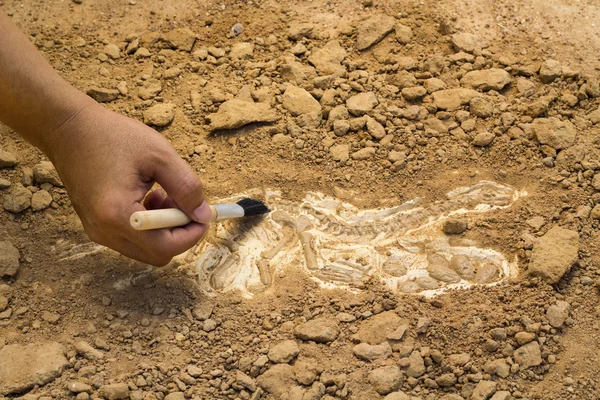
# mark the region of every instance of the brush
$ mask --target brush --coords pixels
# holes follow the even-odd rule
[[[130,218],[130,223],[133,228],[137,230],[149,230],[182,226],[192,222],[184,212],[174,207],[169,209],[162,209],[139,211],[132,214]],[[209,206],[212,214],[210,222],[215,222],[229,219],[240,218],[264,214],[270,211],[266,205],[261,201],[249,198],[244,198],[236,203],[212,205]]]

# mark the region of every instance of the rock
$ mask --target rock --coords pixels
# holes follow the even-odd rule
[[[260,387],[267,392],[275,396],[275,398],[280,398],[294,383],[294,372],[292,367],[287,364],[276,364],[270,368],[263,374],[257,378],[257,382]]]
[[[69,391],[73,393],[83,393],[81,392],[91,393],[93,390],[91,386],[82,382],[76,381],[72,381],[74,382],[68,382],[66,386]]]
[[[170,68],[165,71],[163,75],[163,78],[166,79],[174,79],[181,75],[182,71],[183,72],[180,68],[174,67],[175,68]]]
[[[6,310],[8,306],[9,302],[9,299],[6,297],[2,295],[0,295],[0,312],[2,312]]]
[[[498,391],[489,399],[492,400],[508,400],[512,399],[511,393],[508,391]]]
[[[554,117],[542,118],[535,119],[531,126],[531,130],[539,142],[550,146],[558,150],[570,147],[575,144],[576,134],[577,132],[575,127],[569,120],[562,121]]]
[[[113,89],[109,89],[97,87],[92,87],[86,91],[86,94],[98,102],[107,103],[105,102],[110,102],[118,98],[120,91]]]
[[[393,30],[396,24],[395,18],[385,15],[375,15],[361,22],[358,27],[357,31],[356,48],[361,51],[366,49],[377,43]]]
[[[395,25],[395,31],[396,39],[399,43],[404,44],[408,44],[412,40],[413,34],[412,29],[409,27],[399,23]]]
[[[399,392],[394,392],[387,395],[383,400],[411,400],[411,397],[404,393],[405,392],[397,391]]]
[[[483,147],[491,145],[495,137],[496,136],[492,133],[488,132],[479,132],[473,139],[472,144],[477,147]]]
[[[7,241],[0,241],[0,278],[6,276],[11,277],[15,276],[18,271],[20,265],[19,260],[20,256],[19,251],[15,248],[11,242]]]
[[[298,62],[293,60],[288,60],[281,68],[281,76],[285,82],[286,81],[291,82],[299,85],[305,82],[313,80],[316,76],[316,72],[314,68],[311,67]]]
[[[378,121],[373,118],[367,116],[367,120],[366,124],[367,130],[372,137],[378,140],[382,139],[386,136],[386,132],[384,127]]]
[[[59,377],[67,366],[68,362],[64,355],[64,348],[60,343],[54,342],[44,342],[25,345],[13,344],[5,345],[0,351],[0,394],[6,395],[23,392],[37,385],[41,386]]]
[[[337,40],[334,40],[327,43],[324,47],[313,52],[308,59],[309,63],[313,65],[320,74],[325,75],[330,75],[332,74],[340,76],[346,74],[346,69],[341,63],[346,56],[346,52]]]
[[[442,110],[454,110],[458,108],[462,105],[468,104],[475,97],[481,96],[481,94],[475,90],[460,88],[452,89],[440,90],[432,93],[434,104],[436,107]]]
[[[120,58],[120,51],[119,47],[115,44],[110,43],[106,45],[103,51],[107,56],[114,60]]]
[[[330,152],[332,157],[334,161],[345,162],[349,159],[349,145],[345,144],[340,144],[342,145],[335,145],[330,148]]]
[[[148,82],[138,89],[138,95],[141,99],[146,100],[151,99],[155,97],[162,91],[162,87],[160,83],[156,82]]]
[[[127,85],[128,84],[124,81],[122,81],[118,83],[116,87],[120,94],[125,96],[129,93]]]
[[[333,131],[336,136],[343,136],[347,134],[350,129],[350,125],[348,121],[346,120],[337,120],[333,122]]]
[[[510,365],[503,359],[498,359],[496,360],[488,361],[484,366],[484,373],[492,375],[496,375],[502,378],[507,378],[510,374]]]
[[[521,345],[528,343],[534,340],[536,337],[535,333],[522,331],[515,334],[515,338],[518,344]]]
[[[210,318],[213,312],[214,308],[214,304],[210,303],[206,301],[203,301],[203,302],[195,306],[193,310],[192,311],[192,315],[197,319],[201,321],[204,321]]]
[[[39,211],[45,209],[50,206],[53,200],[51,195],[45,190],[40,190],[32,195],[31,203],[31,207],[33,211]]]
[[[325,394],[326,388],[324,384],[320,382],[314,382],[310,388],[306,390],[305,394],[303,395],[302,400],[318,400],[322,399]]]
[[[346,106],[349,112],[353,115],[357,116],[361,116],[372,110],[375,106],[379,104],[375,93],[371,92],[365,92],[358,94],[351,97],[346,100]]]
[[[150,52],[147,48],[143,47],[139,47],[134,54],[134,58],[138,59],[143,58],[147,58],[151,57],[151,53]]]
[[[464,221],[456,219],[450,219],[446,221],[445,221],[443,226],[442,229],[445,234],[460,234],[467,230],[467,223]]]
[[[475,97],[469,102],[470,110],[471,114],[481,118],[486,118],[492,116],[494,108],[493,102],[486,97]]]
[[[461,279],[459,275],[454,271],[448,267],[443,265],[430,263],[427,268],[427,272],[429,273],[429,276],[437,280],[448,283],[458,283]]]
[[[525,370],[532,366],[539,366],[542,362],[541,353],[540,348],[538,342],[533,341],[522,346],[515,350],[514,355],[514,361],[519,365],[521,370]]]
[[[50,161],[42,161],[34,166],[33,173],[35,181],[39,184],[48,183],[52,184],[53,186],[62,187],[63,184],[56,170],[53,165]]]
[[[212,319],[209,319],[205,320],[202,326],[202,330],[206,332],[210,332],[214,331],[217,327],[218,325],[217,321],[216,321]]]
[[[452,373],[447,373],[438,377],[435,381],[439,386],[444,387],[450,387],[455,385],[457,381],[457,376]]]
[[[366,343],[361,343],[353,347],[353,354],[358,358],[365,361],[371,362],[379,359],[384,360],[392,355],[392,350],[390,345],[388,342],[384,342],[379,345],[370,345]]]
[[[153,106],[144,111],[143,115],[144,119],[144,123],[148,125],[152,125],[162,127],[169,125],[174,119],[174,113],[175,105],[170,103],[161,103]]]
[[[306,322],[295,327],[294,331],[294,335],[298,338],[305,341],[313,341],[319,343],[327,343],[336,339],[339,333],[338,321],[334,319],[324,318],[317,318]]]
[[[196,39],[196,35],[188,28],[180,28],[171,31],[163,35],[163,39],[172,47],[184,51],[191,52],[193,46]]]
[[[371,158],[375,155],[376,149],[373,147],[366,147],[364,148],[359,150],[353,153],[352,153],[351,157],[355,160],[366,160]]]
[[[9,193],[4,196],[4,201],[3,206],[5,210],[14,213],[19,213],[25,210],[31,206],[32,193],[20,183],[15,183],[12,187]]]
[[[359,341],[373,345],[377,345],[386,341],[387,337],[392,334],[395,330],[401,326],[408,326],[408,321],[399,317],[394,311],[385,311],[375,315],[361,322],[357,332],[354,336]]]
[[[596,124],[600,123],[600,106],[599,108],[587,115],[592,124]]]
[[[484,48],[488,46],[486,41],[472,34],[468,33],[457,33],[451,36],[451,41],[453,45],[457,50],[462,51],[469,53],[473,53],[475,51],[480,51]]]
[[[3,168],[12,167],[18,164],[18,163],[17,159],[15,155],[9,152],[0,149],[0,168]]]
[[[492,396],[496,390],[496,386],[497,386],[496,382],[483,380],[478,383],[473,392],[470,398],[472,400],[485,400]]]
[[[561,77],[562,73],[562,67],[561,63],[552,59],[550,59],[543,62],[540,68],[539,74],[542,82],[547,84],[552,82],[556,79]]]
[[[217,113],[210,114],[206,117],[210,122],[208,129],[212,131],[234,129],[239,128],[248,124],[262,122],[269,123],[274,122],[280,119],[279,115],[270,107],[268,103],[255,103],[236,99],[232,99],[221,104]]]
[[[291,40],[297,41],[305,37],[310,37],[314,29],[314,25],[307,23],[291,23],[288,33],[288,38]]]
[[[471,359],[470,355],[466,353],[460,353],[456,354],[453,354],[449,356],[446,360],[447,364],[451,366],[456,366],[461,367],[467,364]]]
[[[2,178],[0,178],[0,190],[9,188],[12,185],[10,181],[6,179]]]
[[[187,373],[191,376],[196,378],[201,376],[203,372],[201,368],[197,366],[193,365],[188,365],[187,369]]]
[[[323,371],[323,366],[321,362],[316,360],[312,358],[299,358],[294,364],[295,376],[297,381],[301,384],[307,386],[312,384]]]
[[[420,100],[421,98],[427,94],[427,90],[424,87],[420,86],[416,86],[412,87],[407,87],[403,89],[402,89],[401,93],[403,97],[407,100],[412,101]]]
[[[575,231],[570,230],[555,226],[535,242],[530,259],[527,272],[529,276],[539,276],[551,284],[556,284],[578,259],[579,241],[579,234]]]
[[[280,343],[279,343],[271,348],[268,353],[268,356],[271,361],[275,363],[288,363],[292,361],[299,354],[299,350],[298,346],[296,342],[292,340],[286,340]]]
[[[498,91],[511,82],[510,74],[506,71],[502,69],[491,68],[486,70],[478,70],[467,72],[461,80],[461,84],[466,86],[485,91],[492,90],[496,90]]]
[[[423,359],[419,351],[415,350],[411,354],[408,359],[410,363],[406,371],[407,376],[417,378],[424,374],[426,370],[425,364]]]
[[[556,304],[550,306],[546,312],[546,316],[550,325],[555,328],[559,328],[562,327],[569,315],[569,310],[570,306],[567,302],[559,300]]]
[[[185,394],[182,392],[172,392],[165,396],[164,400],[185,400]]]
[[[304,114],[316,114],[320,115],[321,111],[321,105],[311,94],[304,89],[291,85],[290,85],[283,94],[282,103],[284,108],[290,112],[294,116],[298,116]]]
[[[108,400],[114,400],[129,399],[129,386],[125,383],[117,383],[115,384],[110,384],[101,386],[98,391],[98,395],[102,398]]]
[[[306,46],[305,45],[301,43],[298,43],[290,49],[290,52],[295,55],[298,56],[304,54],[308,50]]]
[[[75,348],[78,354],[84,357],[89,360],[101,360],[104,358],[104,354],[100,351],[91,346],[90,344],[85,341],[81,340],[74,343]]]
[[[385,395],[390,393],[399,389],[403,382],[403,376],[399,367],[395,366],[384,366],[371,371],[368,376],[368,381],[380,395]]]
[[[242,60],[249,59],[253,58],[254,44],[247,42],[240,42],[242,43],[237,43],[232,46],[230,53],[230,57],[235,60],[237,59]]]
[[[238,385],[243,387],[252,393],[256,391],[257,387],[257,385],[254,379],[242,372],[238,370],[237,372],[236,370],[236,376],[235,381]]]
[[[56,323],[60,319],[60,315],[58,314],[47,311],[43,311],[41,315],[41,319],[49,323],[53,323],[52,324]]]

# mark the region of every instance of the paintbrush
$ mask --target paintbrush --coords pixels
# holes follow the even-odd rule
[[[130,218],[130,223],[133,228],[137,230],[149,230],[174,227],[185,225],[193,221],[180,209],[172,208],[169,209],[162,209],[139,211],[132,214]],[[226,204],[209,205],[212,214],[210,222],[215,222],[229,219],[240,218],[264,214],[270,211],[266,205],[261,201],[249,198],[244,198],[236,203]]]

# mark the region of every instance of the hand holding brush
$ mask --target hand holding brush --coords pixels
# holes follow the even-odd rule
[[[182,226],[192,222],[183,211],[175,208],[169,208],[167,209],[160,209],[140,211],[131,214],[130,223],[135,230],[149,230]],[[269,212],[268,207],[261,201],[249,198],[245,198],[236,203],[226,204],[210,205],[211,214],[211,218],[209,222],[215,222],[230,219],[247,217],[257,215],[261,215]]]

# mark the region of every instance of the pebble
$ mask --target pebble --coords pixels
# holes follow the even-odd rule
[[[290,112],[294,116],[299,116],[299,115],[312,113],[321,115],[321,106],[317,100],[308,92],[304,89],[291,85],[290,85],[283,94],[282,103],[284,108]]]
[[[555,328],[561,328],[564,324],[567,318],[568,318],[570,306],[567,302],[558,300],[556,304],[550,306],[546,312],[546,316],[550,325]]]
[[[542,82],[547,84],[552,82],[556,79],[561,77],[562,73],[562,67],[561,63],[557,61],[552,59],[548,59],[542,63],[540,68],[539,75]]]
[[[38,184],[49,183],[54,186],[63,187],[63,184],[56,170],[53,165],[50,161],[42,161],[34,166],[33,171],[33,175],[35,180]]]
[[[205,332],[209,332],[214,331],[217,327],[218,325],[216,321],[211,319],[206,319],[208,320],[205,320],[202,326],[202,328]]]
[[[219,107],[218,112],[207,115],[210,124],[208,128],[211,132],[221,130],[236,129],[251,123],[262,122],[269,123],[278,121],[281,117],[272,109],[268,103],[256,103],[235,99],[224,101]]]
[[[512,81],[509,73],[502,69],[491,68],[491,69],[472,71],[466,73],[460,81],[462,85],[485,91],[494,90],[498,91],[502,89]]]
[[[483,380],[478,383],[473,392],[470,398],[472,400],[485,400],[492,396],[496,392],[497,382]]]
[[[295,337],[305,341],[313,341],[317,343],[327,343],[336,339],[339,333],[338,321],[333,319],[325,318],[318,318],[306,322],[295,327],[294,332]]]
[[[18,250],[11,242],[7,241],[0,241],[0,277],[9,276],[7,277],[12,277],[16,275],[19,269],[20,265],[20,255]]]
[[[454,219],[450,219],[446,221],[445,221],[442,228],[444,233],[449,234],[460,234],[466,231],[467,227],[467,223],[465,221]]]
[[[357,116],[361,116],[372,110],[379,102],[374,92],[364,92],[351,97],[346,100],[346,106],[349,112],[353,115]]]
[[[97,360],[101,360],[104,358],[104,354],[100,351],[96,349],[87,342],[82,340],[81,340],[74,343],[75,348],[78,354],[92,361]]]
[[[380,41],[392,31],[393,32],[396,22],[395,18],[385,15],[374,15],[369,18],[358,25],[356,43],[356,48],[359,50],[365,50]]]
[[[340,144],[342,145],[335,145],[330,147],[330,151],[332,158],[334,161],[345,162],[349,159],[349,145],[345,144]]]
[[[174,117],[174,113],[175,105],[168,103],[162,103],[153,106],[144,111],[143,116],[145,124],[150,125],[154,125],[159,127],[163,127],[169,125],[173,121]]]
[[[12,153],[0,149],[0,168],[7,168],[12,167],[17,165],[18,163],[16,156]]]
[[[75,393],[88,392],[88,393],[92,392],[92,387],[89,385],[82,382],[74,381],[76,382],[70,382],[66,384],[67,389],[73,393]]]
[[[110,44],[106,45],[103,52],[109,57],[114,60],[119,59],[121,55],[120,54],[120,50],[118,46],[114,44]]]
[[[111,102],[118,98],[120,92],[117,90],[98,87],[93,87],[86,90],[86,94],[98,102],[105,103]]]
[[[347,53],[337,40],[332,40],[325,44],[325,46],[319,49],[313,50],[313,53],[309,56],[308,60],[321,75],[343,76],[346,72],[346,68],[341,64],[345,58]]]
[[[384,342],[379,345],[372,345],[365,343],[361,343],[353,347],[353,354],[358,358],[365,361],[372,362],[376,360],[384,360],[388,358],[392,355],[392,348],[388,342]]]
[[[417,378],[421,376],[425,373],[426,369],[423,358],[418,350],[414,350],[410,355],[408,359],[409,361],[409,365],[406,371],[406,375],[410,377]]]
[[[294,375],[294,368],[287,364],[275,364],[264,373],[257,378],[257,383],[262,389],[271,394],[276,398],[281,398],[282,395],[289,390],[295,382]]]
[[[528,343],[534,340],[536,337],[535,333],[529,332],[518,332],[515,336],[515,338],[518,344],[521,345]]]
[[[385,395],[398,390],[403,382],[403,376],[399,367],[395,366],[385,366],[372,370],[368,376],[368,380],[375,390],[381,395]]]
[[[236,23],[231,27],[230,32],[233,36],[237,36],[243,32],[244,28],[242,24],[238,23]]]
[[[299,349],[296,341],[290,340],[286,340],[282,342],[277,344],[270,349],[268,353],[268,356],[271,361],[275,363],[288,363],[297,357],[299,353]]]
[[[32,195],[31,191],[26,188],[20,183],[15,183],[12,187],[9,193],[4,196],[3,208],[7,211],[17,214],[22,212],[31,206],[31,201]]]
[[[569,230],[558,226],[554,226],[543,236],[536,241],[533,248],[530,259],[527,273],[531,276],[539,276],[551,284],[556,284],[578,259],[579,243],[579,234],[575,231]]]
[[[540,348],[538,343],[534,341],[529,343],[522,346],[515,350],[514,357],[515,362],[519,365],[521,370],[524,370],[532,366],[536,366],[542,363],[541,353]]]
[[[475,35],[464,32],[452,34],[451,40],[452,44],[457,50],[466,52],[467,53],[472,53],[476,51],[480,51],[484,48],[488,46],[487,42]]]
[[[531,125],[531,130],[534,135],[540,144],[546,144],[558,150],[567,148],[573,146],[575,143],[577,131],[574,125],[568,120],[563,121],[551,116],[550,118],[537,118]]]
[[[355,160],[366,160],[371,158],[375,155],[376,151],[377,150],[373,147],[366,147],[364,148],[359,150],[353,153],[352,153],[351,157]]]
[[[32,194],[31,207],[33,211],[39,211],[45,209],[49,207],[53,200],[52,196],[45,190],[40,190]]]
[[[98,395],[102,398],[108,400],[114,400],[129,399],[129,386],[125,383],[116,383],[114,384],[102,385],[98,391]]]

